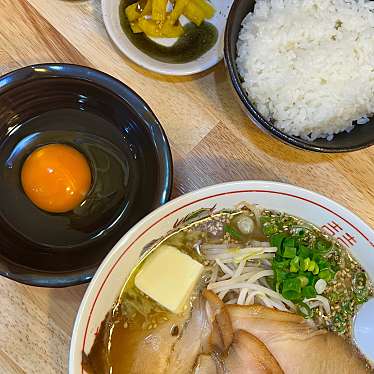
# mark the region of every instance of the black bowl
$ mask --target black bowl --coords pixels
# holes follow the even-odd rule
[[[133,91],[121,82],[106,74],[86,67],[66,64],[46,64],[27,67],[8,74],[0,78],[0,190],[0,274],[23,283],[40,286],[59,287],[83,283],[91,279],[102,259],[127,230],[148,213],[169,199],[172,181],[172,161],[169,145],[162,127],[146,103]],[[91,189],[84,203],[73,211],[63,214],[51,214],[37,208],[25,195],[20,180],[20,171],[25,158],[37,147],[52,143],[61,143],[73,146],[85,155],[90,163],[93,180]]]
[[[224,58],[233,86],[241,101],[244,110],[254,123],[259,127],[285,143],[307,150],[322,152],[345,152],[359,150],[374,145],[374,118],[372,117],[369,123],[362,125],[356,125],[354,129],[349,133],[344,132],[334,136],[332,142],[325,139],[317,139],[313,141],[307,141],[295,136],[288,135],[278,129],[261,115],[249,99],[244,88],[242,86],[242,81],[236,65],[237,50],[236,46],[243,19],[248,13],[253,12],[256,0],[234,0],[233,4],[229,13],[225,31],[224,44]]]

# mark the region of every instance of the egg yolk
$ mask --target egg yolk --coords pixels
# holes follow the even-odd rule
[[[23,165],[21,173],[21,181],[25,193],[34,204],[41,209],[49,212],[58,213],[63,213],[72,210],[82,203],[90,188],[91,184],[91,173],[89,165],[85,157],[73,147],[60,144],[50,144],[39,148],[29,155]]]

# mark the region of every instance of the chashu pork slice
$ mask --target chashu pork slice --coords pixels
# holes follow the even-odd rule
[[[263,342],[278,362],[286,374],[357,374],[373,372],[368,368],[365,360],[361,357],[350,343],[335,334],[322,330],[318,330],[300,316],[290,313],[278,311],[259,305],[244,306],[234,305],[227,305],[226,307],[231,319],[234,331],[243,330],[252,334]]]
[[[193,374],[216,374],[220,373],[218,368],[217,367],[217,361],[214,357],[213,355],[203,354],[202,354],[198,357],[194,370]]]
[[[168,361],[168,366],[164,374],[189,374],[199,365],[198,360],[198,355],[203,354],[207,355],[214,354],[212,358],[221,353],[226,352],[232,342],[233,334],[230,317],[223,302],[212,292],[204,290],[202,296],[197,298],[194,303],[191,316],[188,322],[185,326],[178,339],[173,346]],[[206,358],[209,356],[201,356],[203,366],[199,372],[204,373],[205,367],[208,372],[208,364],[213,363]]]
[[[210,336],[203,346],[206,353],[199,356],[195,367],[194,374],[284,374],[278,363],[273,356],[262,342],[250,333],[243,331],[236,331],[234,335],[230,316],[226,307],[220,299],[212,291],[204,291],[203,295],[206,301],[207,320],[210,326]],[[209,356],[206,352],[210,352]]]
[[[116,363],[117,373],[142,374],[148,373],[157,374],[164,374],[168,364],[168,360],[171,351],[178,338],[171,332],[176,329],[181,329],[185,321],[185,317],[176,316],[173,319],[159,323],[157,327],[151,330],[126,328],[121,332],[123,335],[121,339],[116,340],[116,330],[113,331],[112,340],[112,355],[114,350],[121,350],[122,354],[118,353],[114,354],[118,359]]]
[[[228,354],[223,361],[225,369],[225,373],[234,374],[283,374],[283,371],[276,360],[263,343],[253,335],[243,330],[237,330],[234,335],[233,341],[229,349]]]
[[[164,374],[190,374],[195,366],[195,363],[199,354],[203,352],[211,333],[211,322],[207,314],[206,305],[206,300],[199,296],[194,303],[191,316],[189,320],[185,325],[178,338],[172,348],[168,360],[168,364]]]

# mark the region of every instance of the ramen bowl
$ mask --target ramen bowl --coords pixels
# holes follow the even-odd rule
[[[98,270],[88,288],[82,302],[76,319],[71,343],[69,369],[70,374],[83,373],[82,362],[82,352],[88,353],[92,346],[97,332],[106,315],[119,295],[122,288],[131,271],[135,267],[148,244],[164,235],[179,222],[190,213],[202,208],[213,208],[217,210],[225,208],[232,208],[237,204],[243,201],[297,216],[320,227],[346,245],[368,273],[370,277],[374,279],[374,257],[373,253],[374,231],[358,217],[340,205],[327,198],[313,192],[294,186],[275,182],[257,181],[243,181],[221,184],[209,187],[184,195],[162,206],[144,218],[127,233],[115,246],[105,259]],[[363,352],[367,353],[370,347],[363,345],[359,342],[360,348]]]

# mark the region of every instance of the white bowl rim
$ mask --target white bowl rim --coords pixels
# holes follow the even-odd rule
[[[146,216],[128,231],[119,241],[108,254],[98,269],[90,283],[81,302],[74,325],[69,354],[69,373],[73,374],[76,361],[74,361],[77,349],[82,353],[82,348],[77,346],[80,336],[77,331],[83,322],[87,325],[84,334],[84,343],[85,341],[89,324],[97,300],[111,272],[116,265],[134,243],[149,230],[163,219],[169,216],[175,212],[190,205],[219,196],[238,193],[255,192],[262,192],[289,196],[317,206],[325,210],[341,219],[365,239],[372,248],[374,248],[374,230],[355,214],[340,204],[320,194],[298,186],[280,182],[260,180],[242,180],[244,181],[227,182],[209,186],[187,193],[176,198],[161,206]],[[116,255],[122,248],[123,252],[113,265]],[[128,241],[131,243],[124,249],[123,244]],[[90,311],[87,307],[91,305],[90,301],[94,300]],[[149,224],[143,231],[142,228],[147,222]],[[136,240],[129,240],[137,234]],[[155,221],[158,216],[162,217]],[[106,275],[109,268],[111,270]],[[202,196],[197,199],[196,196]]]

